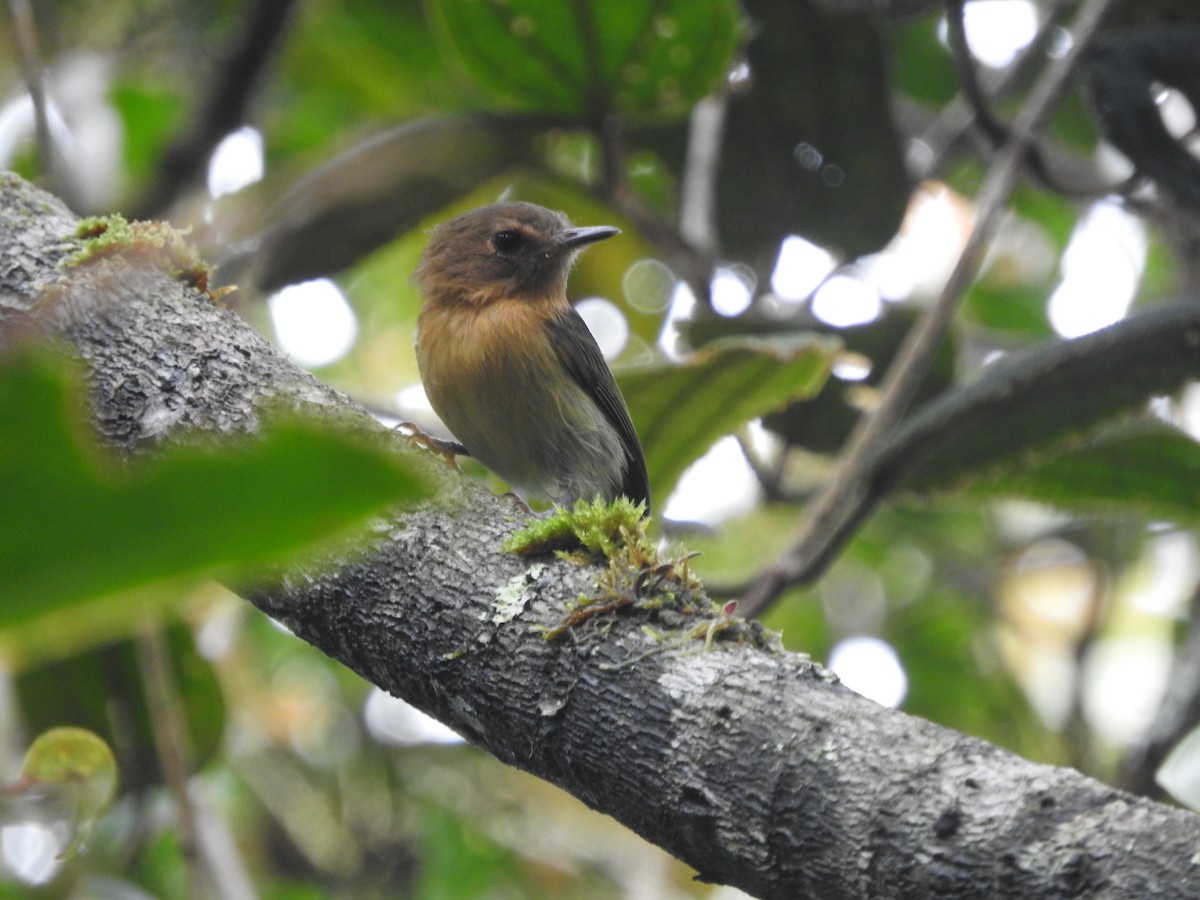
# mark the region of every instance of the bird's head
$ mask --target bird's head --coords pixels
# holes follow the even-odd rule
[[[610,226],[572,227],[564,215],[534,204],[523,202],[505,202],[470,211],[436,227],[413,277],[428,301],[469,302],[482,305],[502,299],[565,297],[565,282],[571,266],[581,247],[619,233],[619,229]]]

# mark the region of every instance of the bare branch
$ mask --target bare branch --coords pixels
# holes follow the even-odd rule
[[[212,88],[199,107],[189,128],[168,147],[160,163],[157,178],[136,205],[134,218],[148,218],[161,214],[174,200],[182,189],[198,177],[216,145],[221,139],[244,123],[249,105],[288,23],[295,0],[255,0],[251,5],[242,31],[214,67],[211,78]]]

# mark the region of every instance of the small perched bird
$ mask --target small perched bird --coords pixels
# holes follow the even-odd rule
[[[423,296],[416,346],[419,369],[431,406],[468,452],[519,491],[564,503],[598,496],[609,500],[621,495],[650,507],[648,478],[642,449],[616,382],[586,324],[566,299],[567,275],[581,248],[619,233],[615,227],[572,227],[564,215],[527,202],[505,202],[471,211],[436,228],[413,276]]]

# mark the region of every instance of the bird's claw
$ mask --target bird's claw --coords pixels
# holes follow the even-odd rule
[[[466,447],[457,441],[439,438],[429,434],[421,429],[416,423],[409,421],[403,421],[394,426],[392,430],[399,435],[433,453],[441,457],[445,464],[452,469],[459,470],[455,457],[470,455]]]

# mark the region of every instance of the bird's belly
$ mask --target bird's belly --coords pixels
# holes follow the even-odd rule
[[[519,491],[558,501],[597,495],[612,497],[619,493],[626,457],[619,437],[592,400],[563,369],[547,339],[532,339],[528,332],[507,342],[479,328],[460,333],[450,352],[427,353],[425,334],[418,348],[418,358],[427,395],[435,411],[449,429],[477,459]]]

